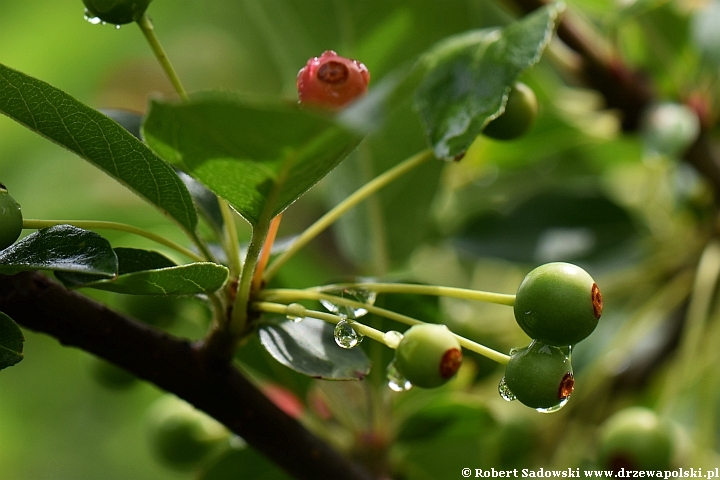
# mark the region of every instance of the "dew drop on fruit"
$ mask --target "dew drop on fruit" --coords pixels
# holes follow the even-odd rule
[[[394,360],[387,366],[387,375],[388,385],[391,390],[398,392],[406,391],[412,388],[412,383],[403,376],[397,369]]]
[[[305,318],[306,314],[306,309],[302,304],[294,303],[287,306],[286,315],[287,319],[297,323],[301,321]]]
[[[84,16],[85,20],[94,25],[100,24],[101,23],[101,19],[99,17],[93,16],[86,10],[85,9],[85,14]]]
[[[396,349],[403,337],[403,334],[397,331],[389,331],[384,334],[384,339],[388,347]]]
[[[357,289],[331,287],[321,290],[322,293],[336,296],[359,303],[363,303],[372,306],[376,299],[378,293],[370,291]],[[360,307],[354,307],[343,305],[337,305],[331,301],[322,299],[320,302],[326,309],[332,313],[346,316],[350,319],[356,319],[368,314],[368,309]]]
[[[121,25],[117,24],[115,26],[116,31],[117,29],[118,31],[121,27]]]
[[[335,342],[341,347],[347,349],[352,349],[361,343],[364,337],[364,336],[360,334],[352,327],[351,322],[346,319],[343,319],[335,326],[334,335]]]
[[[499,383],[498,387],[498,391],[502,399],[509,402],[516,400],[516,397],[507,385],[504,375]]]

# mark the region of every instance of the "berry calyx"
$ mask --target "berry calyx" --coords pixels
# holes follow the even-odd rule
[[[524,278],[517,292],[514,305],[514,312],[517,323],[530,337],[555,346],[565,346],[575,344],[590,335],[594,330],[602,313],[603,301],[599,288],[590,275],[580,267],[567,263],[557,262],[543,265],[533,270]]]
[[[126,24],[139,20],[146,10],[152,0],[83,0],[86,10],[86,17],[89,19],[98,19],[103,22],[118,25]]]
[[[527,347],[513,353],[505,371],[505,383],[514,396],[524,405],[543,411],[554,411],[563,405],[568,400],[574,389],[574,380],[568,347],[562,348],[546,344],[536,339]]]
[[[661,420],[653,411],[643,407],[631,407],[617,412],[605,422],[601,428],[601,437],[599,453],[599,462],[602,467],[616,472],[623,468],[627,471],[658,470],[666,470],[671,468],[674,451],[674,438],[672,427],[667,423]]]
[[[335,110],[342,108],[366,93],[370,77],[368,69],[360,62],[339,56],[334,51],[328,50],[319,57],[312,57],[299,72],[297,78],[297,86],[300,104],[314,106],[326,109]]]
[[[19,237],[22,231],[23,221],[20,205],[9,195],[7,189],[0,183],[0,250],[4,250],[15,242]]]
[[[411,384],[424,388],[434,388],[442,385],[451,379],[458,371],[462,363],[462,352],[459,342],[445,325],[423,324],[413,326],[405,332],[396,350],[395,367]]]
[[[516,82],[509,93],[504,112],[499,116],[486,125],[482,132],[484,135],[497,140],[510,140],[521,136],[528,132],[533,124],[537,115],[538,108],[537,99],[532,89],[523,83]]]

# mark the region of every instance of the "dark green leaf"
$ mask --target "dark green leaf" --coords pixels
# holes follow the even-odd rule
[[[400,427],[396,437],[399,442],[411,442],[433,440],[437,441],[443,438],[462,436],[473,437],[495,425],[495,421],[486,407],[480,404],[470,404],[452,400],[448,398],[442,398],[424,407],[407,418]]]
[[[262,212],[266,207],[273,216],[281,212],[337,165],[359,143],[359,136],[330,119],[318,116],[293,106],[261,105],[244,101],[239,97],[227,95],[203,96],[182,104],[174,104],[154,102],[144,126],[144,135],[149,145],[165,159],[193,176],[215,193],[224,198],[246,219],[254,226]]]
[[[184,182],[194,201],[200,214],[205,218],[213,229],[217,232],[222,232],[224,226],[224,222],[220,208],[217,196],[196,180],[182,171],[178,171],[179,178]]]
[[[511,86],[523,71],[537,62],[551,37],[558,13],[558,6],[549,6],[538,10],[521,20],[502,29],[486,29],[473,31],[453,37],[439,44],[423,58],[423,65],[429,70],[416,93],[416,105],[426,129],[427,135],[437,157],[449,160],[461,157],[488,122],[502,113]]]
[[[24,337],[18,325],[8,316],[0,311],[0,370],[14,365],[20,362],[23,358],[23,349]]]
[[[349,350],[339,347],[336,343],[333,336],[334,326],[324,321],[311,318],[306,318],[299,322],[292,322],[280,317],[268,318],[261,323],[258,334],[262,344],[277,361],[296,371],[312,377],[333,380],[358,380],[363,378],[369,373],[371,365],[365,353],[359,348]]]
[[[75,286],[87,287],[120,293],[138,295],[185,295],[208,294],[218,290],[226,281],[229,273],[226,267],[211,262],[176,265],[170,260],[157,252],[126,248],[117,248],[116,252],[120,266],[118,276],[111,279],[100,279],[90,276],[81,277],[77,276],[57,275],[64,283]]]
[[[20,123],[39,134],[72,151],[101,169],[170,216],[189,232],[194,232],[197,222],[197,215],[188,191],[170,166],[157,157],[149,148],[113,120],[78,101],[64,92],[46,83],[0,64],[0,112]]]
[[[98,275],[109,277],[113,276],[117,273],[118,261],[114,252],[109,242],[98,234],[69,225],[59,225],[34,232],[0,253],[0,273],[14,273],[25,270],[49,270]]]
[[[241,450],[229,450],[221,456],[198,476],[198,480],[226,480],[231,479],[254,480],[291,480],[291,477],[249,446]]]

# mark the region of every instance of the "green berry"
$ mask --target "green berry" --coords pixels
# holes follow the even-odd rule
[[[424,388],[433,388],[443,385],[456,374],[462,363],[462,354],[460,344],[456,338],[445,325],[421,324],[412,327],[406,331],[396,350],[395,367],[411,384]]]
[[[537,116],[538,106],[536,97],[531,88],[521,82],[516,82],[509,93],[504,112],[499,116],[486,125],[482,133],[491,138],[499,140],[510,140],[524,135],[532,126]]]
[[[23,219],[20,206],[8,193],[7,189],[0,183],[0,250],[4,250],[15,242],[20,236],[23,226]]]
[[[593,332],[602,313],[603,301],[598,287],[590,275],[581,268],[571,264],[558,262],[543,265],[531,271],[524,279],[518,289],[514,305],[514,312],[517,323],[530,337],[555,346],[565,346],[574,344],[584,339]]]
[[[674,437],[671,425],[663,421],[651,410],[641,407],[631,407],[618,412],[608,419],[601,428],[601,436],[599,454],[599,460],[601,467],[610,470],[618,471],[623,468],[627,471],[658,470],[667,470],[671,468],[674,446]]]
[[[82,0],[86,8],[85,14],[88,19],[98,19],[103,22],[118,25],[126,24],[140,19],[148,7],[151,0]]]
[[[187,469],[195,467],[217,450],[219,446],[226,443],[229,437],[228,431],[218,422],[184,402],[171,395],[169,395],[158,400],[151,408],[148,415],[150,440],[153,451],[161,461],[169,466],[180,469]]]
[[[528,347],[519,350],[512,354],[506,369],[504,378],[505,384],[515,398],[525,405],[543,411],[554,411],[562,406],[567,400],[574,390],[574,380],[568,347],[562,348],[546,344],[535,339]]]

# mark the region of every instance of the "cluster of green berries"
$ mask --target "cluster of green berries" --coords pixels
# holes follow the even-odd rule
[[[147,9],[151,0],[83,0],[86,10],[86,16],[89,18],[96,18],[103,22],[111,24],[120,25],[127,24],[140,19]]]
[[[589,336],[596,328],[603,309],[602,297],[598,286],[587,272],[572,264],[557,262],[543,265],[531,271],[524,279],[518,289],[514,305],[514,312],[517,323],[533,341],[528,347],[513,352],[506,368],[504,383],[514,397],[527,406],[547,412],[563,404],[573,392],[574,380],[570,357],[572,346]]]
[[[23,219],[20,206],[9,194],[4,185],[0,184],[0,250],[4,250],[15,242],[19,237],[21,233],[23,224]]]

